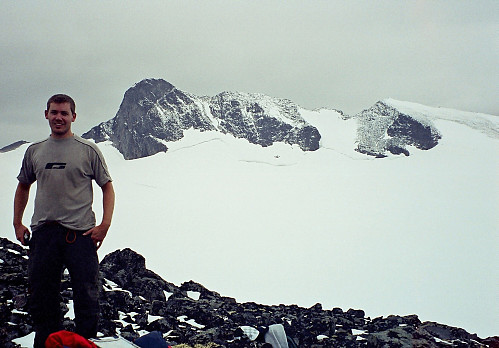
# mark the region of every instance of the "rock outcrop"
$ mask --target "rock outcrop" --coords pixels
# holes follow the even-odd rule
[[[131,340],[151,331],[160,331],[170,343],[203,344],[211,342],[221,347],[249,347],[249,342],[235,339],[236,329],[242,325],[257,327],[279,323],[284,326],[287,334],[301,347],[494,347],[499,347],[499,337],[481,338],[462,329],[433,322],[421,322],[416,315],[402,316],[394,315],[370,319],[362,310],[352,309],[345,311],[340,308],[324,309],[319,303],[307,309],[294,305],[267,306],[251,302],[239,303],[233,298],[222,296],[193,281],[177,286],[164,280],[158,275],[146,268],[144,258],[128,248],[110,253],[101,262],[101,278],[103,290],[101,294],[101,317],[98,330],[105,336],[119,335]],[[13,339],[24,336],[33,331],[27,309],[27,257],[25,248],[4,238],[0,238],[0,318],[4,324],[0,330],[0,347],[15,347]],[[66,313],[63,325],[68,330],[74,329],[74,322],[67,314],[72,293],[70,280],[64,275],[62,286],[63,307]]]
[[[413,146],[422,150],[429,150],[437,145],[441,135],[429,119],[415,118],[414,116],[403,114],[395,108],[379,100],[375,105],[368,109],[363,111],[355,116],[358,120],[359,125],[357,133],[357,146],[356,150],[361,153],[377,157],[386,157],[388,153],[397,155],[402,154],[409,156],[409,151],[406,146]]]
[[[100,124],[83,134],[84,138],[93,139],[97,142],[110,140],[126,159],[132,159],[149,156],[168,149],[165,143],[182,139],[184,131],[192,128],[201,131],[218,131],[231,134],[238,138],[244,138],[252,143],[267,147],[275,142],[282,142],[299,145],[303,151],[312,151],[319,148],[320,132],[301,117],[297,106],[289,100],[274,98],[258,94],[224,92],[212,97],[199,97],[180,91],[171,84],[161,79],[145,79],[127,90],[116,116],[112,119]]]
[[[9,145],[5,146],[0,149],[0,153],[2,153],[12,151],[23,145],[27,143],[27,141],[21,140],[22,141],[17,141]]]

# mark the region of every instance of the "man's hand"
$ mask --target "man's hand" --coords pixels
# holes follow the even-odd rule
[[[13,225],[15,230],[16,238],[22,245],[26,246],[28,241],[24,239],[25,234],[29,239],[30,233],[28,228],[22,224],[22,217],[28,201],[30,189],[31,184],[24,184],[19,182],[15,192],[14,203],[14,210]]]
[[[115,196],[113,186],[111,181],[109,181],[101,187],[103,194],[103,214],[102,221],[100,225],[96,226],[83,234],[84,235],[90,235],[97,249],[101,247],[103,241],[106,236],[110,226],[113,213]]]
[[[13,227],[15,228],[16,239],[21,242],[22,245],[27,246],[27,241],[26,241],[24,236],[27,235],[29,239],[30,233],[30,232],[28,228],[22,224],[20,224]]]
[[[97,248],[97,250],[101,246],[103,241],[107,234],[107,232],[110,226],[108,225],[101,224],[101,225],[96,226],[93,228],[82,234],[85,235],[83,236],[90,235],[93,241]]]

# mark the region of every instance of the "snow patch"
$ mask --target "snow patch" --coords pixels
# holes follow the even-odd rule
[[[201,293],[196,291],[187,291],[187,293],[188,297],[192,299],[197,301],[198,300],[199,300]]]
[[[399,111],[412,117],[419,120],[434,120],[438,119],[450,121],[465,125],[469,127],[480,131],[490,137],[499,139],[499,116],[472,112],[462,111],[449,108],[433,107],[411,102],[405,102],[389,98],[382,101],[395,108]]]
[[[182,316],[177,317],[177,319],[179,322],[186,323],[194,327],[201,329],[205,327],[205,325],[199,324],[193,319],[187,319],[188,317],[184,315]]]

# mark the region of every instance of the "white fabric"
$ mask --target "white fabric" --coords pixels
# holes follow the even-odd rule
[[[140,348],[140,347],[129,341],[121,337],[107,337],[103,338],[97,338],[91,339],[89,340],[93,342],[100,348],[130,348],[135,347]]]
[[[248,326],[240,326],[240,327],[245,335],[252,341],[256,340],[259,334],[259,331],[255,328]]]
[[[287,337],[284,328],[282,324],[274,324],[269,326],[269,329],[264,338],[266,343],[270,343],[271,344],[273,348],[288,348]]]

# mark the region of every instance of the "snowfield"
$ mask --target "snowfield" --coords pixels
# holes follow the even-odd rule
[[[497,116],[441,112],[416,104],[387,100],[389,104],[404,112],[430,117],[442,136],[438,146],[428,151],[411,148],[409,157],[398,156],[376,159],[355,152],[356,120],[352,118],[346,120],[333,110],[302,111],[303,118],[318,128],[322,136],[320,150],[305,153],[296,146],[277,144],[264,148],[222,133],[189,131],[181,141],[168,143],[169,150],[150,157],[128,161],[109,143],[99,143],[113,177],[117,200],[113,224],[99,252],[100,258],[117,249],[130,248],[145,256],[148,267],[166,280],[178,285],[191,279],[225,296],[235,297],[239,302],[252,301],[265,304],[296,304],[307,307],[319,302],[326,308],[362,308],[370,317],[417,314],[422,321],[429,320],[463,328],[482,337],[498,335],[499,309],[499,218],[499,144]],[[15,240],[12,224],[13,197],[26,144],[12,152],[0,153],[0,192],[1,236]],[[96,187],[94,208],[99,218],[101,212],[100,189]],[[23,221],[28,225],[32,212],[35,186]]]

